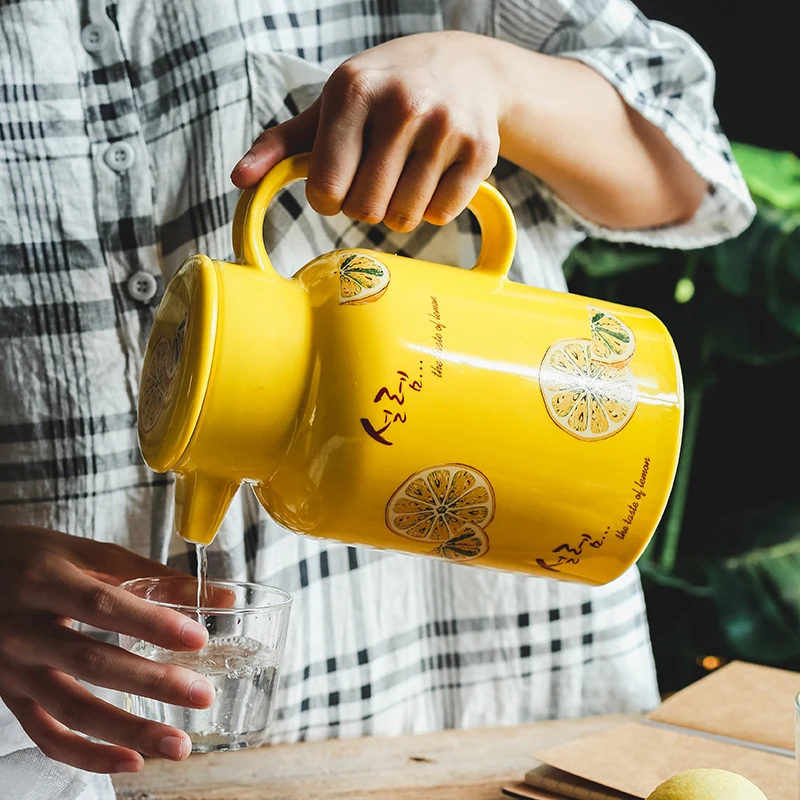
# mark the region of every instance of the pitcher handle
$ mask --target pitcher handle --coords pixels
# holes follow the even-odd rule
[[[265,271],[275,272],[265,248],[263,237],[263,225],[267,208],[280,190],[297,180],[307,178],[311,154],[305,153],[287,158],[273,167],[254,189],[244,190],[238,200],[233,221],[233,247],[238,263],[253,265]],[[481,229],[482,243],[478,258],[473,270],[499,277],[506,277],[512,264],[516,243],[516,223],[510,207],[500,192],[488,183],[482,182],[473,198],[467,206],[477,218]]]

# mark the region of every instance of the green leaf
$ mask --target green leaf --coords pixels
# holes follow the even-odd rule
[[[644,267],[661,263],[663,259],[663,253],[656,249],[650,248],[624,247],[600,240],[588,240],[572,252],[572,257],[588,276],[595,277],[603,277],[625,273]]]
[[[765,202],[756,201],[756,205],[758,214],[760,215],[786,235],[793,233],[800,227],[800,210],[795,210],[789,211],[775,207]]]
[[[754,310],[764,304],[772,317],[786,332],[800,336],[800,229],[788,222],[795,216],[773,208],[759,206],[759,212],[750,227],[736,239],[719,245],[712,250],[713,271],[717,283],[728,292],[738,298],[749,298],[756,301],[750,306]],[[760,338],[751,323],[746,328]],[[741,337],[735,337],[738,348]]]
[[[579,267],[575,257],[576,250],[574,248],[567,257],[562,266],[562,271],[567,282],[571,281]]]
[[[800,337],[786,330],[773,319],[760,300],[742,299],[718,291],[708,302],[706,322],[712,348],[715,353],[729,359],[755,366],[769,365],[800,356]]]
[[[788,269],[792,276],[800,283],[800,234],[795,234],[788,239],[784,253],[784,257],[786,261]]]
[[[765,200],[779,208],[787,210],[800,210],[800,160],[791,152],[784,152],[769,150],[745,144],[733,143],[732,148],[734,155],[752,195]]]
[[[758,213],[748,229],[735,239],[723,243],[712,249],[714,275],[718,283],[730,293],[740,297],[763,295],[765,291],[764,264],[765,254],[771,251],[773,240],[782,235],[776,223],[763,214]]]
[[[800,337],[800,278],[797,266],[793,262],[797,257],[797,248],[793,241],[798,238],[796,234],[792,236],[784,236],[781,242],[781,247],[778,255],[769,259],[766,264],[767,292],[767,307],[774,318],[788,331]]]
[[[738,657],[759,663],[775,663],[800,656],[800,545],[800,531],[789,541],[709,564],[709,581],[722,628],[731,646]]]

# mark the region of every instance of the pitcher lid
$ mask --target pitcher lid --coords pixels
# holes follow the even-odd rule
[[[143,365],[138,406],[138,426],[140,447],[145,461],[154,471],[163,472],[174,468],[186,450],[199,418],[209,380],[217,325],[218,285],[215,265],[206,255],[196,255],[187,259],[170,282],[156,314]]]

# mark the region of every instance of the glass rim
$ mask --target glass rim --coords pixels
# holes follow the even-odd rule
[[[800,714],[800,692],[798,692],[795,696],[795,708],[797,713]]]
[[[244,588],[270,592],[280,596],[280,600],[263,604],[227,608],[211,606],[200,606],[156,600],[145,597],[139,598],[161,607],[168,608],[182,612],[199,613],[205,616],[226,614],[235,615],[248,614],[286,609],[292,605],[293,599],[292,595],[280,588],[266,584],[244,581],[217,579],[207,579],[206,584],[213,587],[230,588]],[[119,584],[119,588],[130,592],[132,587],[137,585],[154,584],[166,584],[172,582],[197,581],[196,576],[188,575],[175,575],[171,576],[154,576],[131,579]]]

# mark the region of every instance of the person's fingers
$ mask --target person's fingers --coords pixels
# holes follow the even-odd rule
[[[371,109],[367,127],[367,140],[363,156],[342,206],[342,211],[350,218],[370,224],[376,224],[384,219],[388,206],[407,161],[420,124],[422,109],[416,107],[401,90],[387,92],[376,106]]]
[[[129,748],[144,754],[175,760],[181,760],[191,753],[191,741],[186,733],[176,728],[157,722],[140,718],[98,698],[72,677],[46,667],[24,676],[24,693],[54,719],[69,729],[103,741]],[[14,689],[19,693],[20,681],[19,677],[14,682]]]
[[[184,613],[195,612],[199,605],[206,609],[219,608],[223,609],[235,607],[237,594],[230,582],[223,581],[207,580],[203,583],[202,596],[198,596],[198,580],[196,576],[182,573],[168,576],[164,579],[150,582],[146,580],[133,585],[128,590],[138,597],[170,606],[181,607]]]
[[[427,155],[415,155],[410,158],[399,180],[386,211],[384,222],[390,229],[403,233],[412,231],[419,225],[441,178],[441,168],[433,165]]]
[[[439,114],[433,119],[429,119],[414,146],[411,156],[406,163],[389,202],[385,218],[386,225],[393,230],[405,233],[414,229],[420,222],[443,175],[454,161],[458,153],[453,142],[451,121],[445,114]]]
[[[216,692],[208,679],[184,668],[149,660],[108,643],[98,641],[89,636],[42,618],[38,619],[27,617],[23,631],[20,626],[8,626],[4,631],[6,646],[15,650],[15,663],[31,666],[44,665],[98,686],[151,698],[174,705],[207,709],[213,702]]]
[[[182,580],[176,579],[160,586],[158,600],[178,605],[195,608],[198,606],[198,585],[196,577],[191,576]],[[225,581],[221,582],[211,580],[204,583],[199,605],[206,609],[228,609],[235,607],[237,595],[235,590],[225,585]]]
[[[236,592],[232,589],[220,585],[208,584],[205,588],[202,598],[202,604],[205,609],[231,609],[235,607],[237,598]]]
[[[138,772],[144,765],[144,760],[138,752],[129,748],[93,742],[71,731],[65,726],[54,719],[29,698],[4,693],[3,699],[26,733],[46,756],[60,762],[89,772],[104,773]]]
[[[444,225],[460,214],[475,195],[482,181],[490,175],[497,158],[497,151],[489,141],[485,143],[470,143],[467,147],[466,155],[452,164],[442,176],[423,216],[426,221],[436,225]]]
[[[316,135],[320,112],[320,99],[311,106],[291,119],[264,131],[256,140],[249,150],[234,167],[231,173],[231,180],[237,187],[242,189],[254,187],[270,169],[288,156],[311,150]]]
[[[369,115],[372,96],[369,78],[363,73],[346,62],[333,73],[323,89],[318,127],[312,150],[306,192],[310,204],[314,210],[323,215],[334,215],[341,210],[361,160],[364,143],[365,128]]]
[[[26,583],[23,601],[29,608],[77,620],[101,629],[143,639],[164,648],[183,651],[201,649],[208,642],[208,634],[204,626],[175,610],[155,605],[120,588],[91,577],[78,568],[65,562],[59,562],[55,569],[45,570],[37,578]]]
[[[116,585],[125,581],[145,577],[173,577],[187,576],[185,573],[135,553],[121,546],[115,544],[98,542],[94,540],[71,537],[75,540],[69,544],[80,562],[76,564],[82,567],[91,574],[108,583]]]

